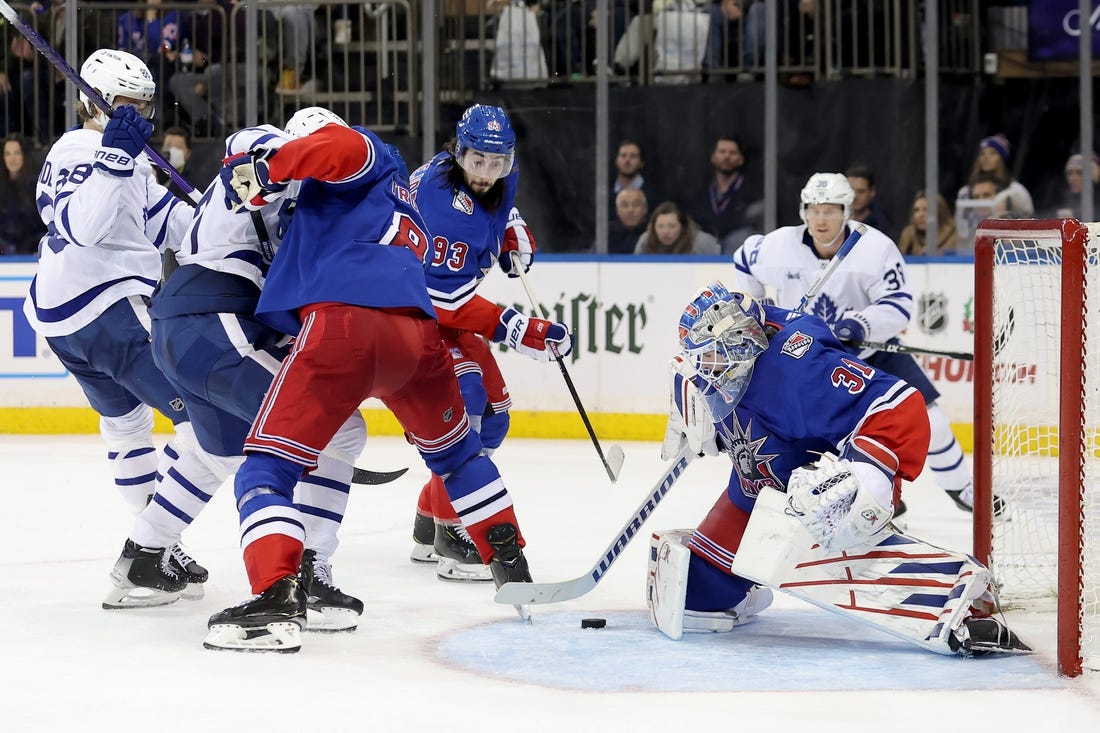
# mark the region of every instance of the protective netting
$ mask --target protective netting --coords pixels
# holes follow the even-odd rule
[[[1024,238],[999,238],[994,241],[993,288],[992,489],[1005,503],[1007,509],[993,519],[992,569],[1001,586],[1001,596],[1006,605],[1037,610],[1053,609],[1058,602],[1058,562],[1082,565],[1081,655],[1085,669],[1100,669],[1100,439],[1100,263],[1097,258],[1100,241],[1100,225],[1090,225],[1084,293],[1073,293],[1063,279],[1063,244],[1058,230],[1020,233]],[[1081,405],[1079,419],[1085,448],[1080,466],[1082,531],[1078,548],[1067,547],[1059,557],[1059,405],[1069,400]],[[1062,299],[1080,300],[1084,343],[1061,344]],[[1065,368],[1064,359],[1083,360],[1084,372],[1081,387],[1061,395],[1059,378]]]

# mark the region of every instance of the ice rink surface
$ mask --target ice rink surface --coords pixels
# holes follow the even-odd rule
[[[388,486],[354,486],[334,565],[335,582],[367,604],[358,631],[348,635],[303,634],[303,649],[296,655],[213,652],[202,649],[208,615],[248,598],[230,486],[225,486],[184,537],[187,548],[211,573],[205,599],[150,610],[105,611],[99,608],[130,520],[112,484],[99,436],[0,436],[5,511],[0,560],[6,640],[0,653],[0,730],[10,733],[36,731],[401,731],[526,731],[798,731],[1057,730],[1063,733],[1100,731],[1100,673],[1076,681],[1058,678],[1053,655],[1053,621],[1048,617],[1009,615],[1017,630],[1038,655],[967,660],[935,655],[782,596],[755,621],[724,635],[692,635],[673,643],[651,626],[644,606],[647,530],[695,526],[727,482],[730,463],[723,457],[695,461],[596,590],[571,602],[533,607],[533,623],[522,624],[511,607],[494,604],[492,585],[438,582],[431,568],[408,562],[416,498],[427,474],[414,450],[399,438],[371,438],[357,465],[378,470],[410,466],[408,474]],[[618,483],[610,484],[590,442],[508,439],[495,457],[515,500],[535,580],[557,582],[587,573],[662,471],[657,443],[623,443],[627,459]],[[969,551],[971,523],[926,476],[905,490],[907,532],[935,544]],[[605,630],[579,628],[585,617],[607,618]]]

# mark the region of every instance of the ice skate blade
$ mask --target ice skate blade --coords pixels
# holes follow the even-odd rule
[[[111,590],[101,603],[103,610],[120,610],[140,608],[147,608],[170,605],[178,601],[181,596],[179,592],[168,592],[134,586],[128,583],[126,587],[117,587]]]
[[[356,630],[359,618],[359,614],[350,609],[338,607],[324,606],[307,608],[307,621],[304,631],[314,633],[350,633]]]
[[[441,558],[434,551],[434,546],[427,544],[416,544],[410,555],[410,561],[417,564],[429,564],[438,562]]]
[[[200,583],[189,583],[180,595],[183,599],[193,601],[202,600],[205,594],[204,589],[204,584]]]
[[[513,606],[521,620],[525,623],[530,624],[532,623],[532,619],[530,609],[527,605],[513,604]]]
[[[204,648],[219,651],[225,650],[232,651],[290,653],[297,653],[301,647],[300,626],[295,622],[274,622],[262,627],[247,628],[234,624],[220,624],[212,625],[203,643]]]
[[[491,582],[493,578],[490,566],[479,564],[464,564],[449,558],[440,558],[437,570],[437,577],[441,580],[449,582]]]

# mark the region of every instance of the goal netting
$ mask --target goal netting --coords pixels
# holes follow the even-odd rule
[[[999,583],[1002,601],[1007,607],[1057,612],[1059,671],[1072,677],[1084,669],[1100,669],[1100,416],[1100,225],[1067,220],[989,220],[978,229],[975,247],[975,523],[974,546],[977,557],[989,565]],[[994,495],[1004,502],[1004,510],[996,514]]]

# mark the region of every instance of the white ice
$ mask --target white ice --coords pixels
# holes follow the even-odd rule
[[[225,486],[184,537],[190,552],[212,571],[205,599],[151,610],[101,611],[110,570],[129,528],[129,517],[110,480],[102,444],[97,436],[27,437],[0,435],[4,518],[0,559],[5,641],[0,648],[0,730],[12,733],[31,731],[430,731],[570,731],[812,731],[1040,730],[1056,726],[1060,733],[1100,730],[1100,674],[1073,681],[1056,676],[1050,617],[1010,616],[1037,655],[966,660],[931,654],[782,597],[756,621],[727,634],[667,639],[650,627],[643,600],[648,530],[631,544],[595,591],[571,602],[533,607],[533,624],[522,624],[511,607],[493,603],[491,585],[448,584],[408,560],[416,498],[427,474],[414,451],[399,438],[372,438],[358,465],[376,469],[411,466],[408,475],[388,486],[355,486],[334,563],[335,581],[367,604],[357,632],[341,635],[305,635],[297,655],[215,653],[201,648],[207,616],[249,596],[239,549],[231,487]],[[618,483],[610,484],[590,442],[508,439],[495,456],[515,500],[536,581],[576,578],[591,567],[661,472],[656,443],[624,443],[626,462]],[[713,458],[694,462],[644,530],[696,525],[726,483],[729,461]],[[926,476],[906,489],[908,533],[947,547],[970,549],[969,516],[957,510]],[[581,630],[585,616],[609,619],[604,630]]]

